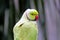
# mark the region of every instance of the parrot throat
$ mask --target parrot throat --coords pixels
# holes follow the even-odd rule
[[[27,13],[26,15],[27,19],[30,21],[36,21],[36,19],[32,20],[28,18]]]

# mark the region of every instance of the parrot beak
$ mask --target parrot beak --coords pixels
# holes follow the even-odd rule
[[[35,17],[35,18],[37,21],[39,17],[38,16],[37,14]]]

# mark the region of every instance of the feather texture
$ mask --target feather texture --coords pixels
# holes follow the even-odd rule
[[[26,13],[29,13],[30,9],[27,9],[24,13],[20,20],[17,22],[13,29],[14,36],[14,40],[37,40],[38,30],[36,21],[29,21],[26,16]]]

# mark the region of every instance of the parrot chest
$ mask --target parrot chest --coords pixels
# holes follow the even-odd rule
[[[21,24],[19,28],[18,26],[16,30],[18,32],[14,32],[16,33],[16,39],[23,40],[36,40],[37,38],[38,30],[36,24],[33,22],[26,22],[22,24],[22,26]]]

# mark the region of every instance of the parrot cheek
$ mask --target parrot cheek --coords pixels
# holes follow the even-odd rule
[[[31,20],[35,20],[35,16],[30,15],[29,18]]]

